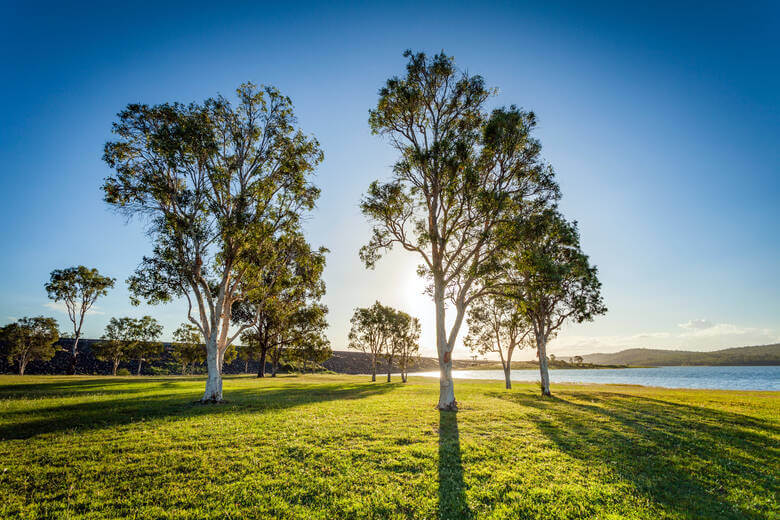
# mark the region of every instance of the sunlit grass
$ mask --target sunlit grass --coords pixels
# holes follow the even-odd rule
[[[501,381],[456,381],[461,410],[456,414],[435,411],[438,381],[413,376],[408,384],[371,383],[357,376],[305,376],[259,380],[249,377],[227,378],[225,388],[226,405],[197,405],[204,381],[196,378],[2,377],[0,386],[0,518],[467,518],[544,519],[585,518],[724,518],[743,519],[778,518],[780,422],[777,392],[680,391],[626,386],[556,385],[554,399],[538,398],[536,385],[516,384],[514,391],[503,390]]]

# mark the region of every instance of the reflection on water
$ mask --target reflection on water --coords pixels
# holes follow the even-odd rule
[[[763,390],[780,391],[780,366],[674,366],[670,367],[612,369],[565,369],[549,370],[552,383],[564,383],[569,382],[592,383],[630,384],[671,388],[691,388],[741,390]],[[453,378],[504,380],[504,375],[502,370],[453,370]],[[516,381],[539,381],[539,371],[535,369],[512,370],[511,380]],[[439,371],[414,373],[418,376],[439,377]]]

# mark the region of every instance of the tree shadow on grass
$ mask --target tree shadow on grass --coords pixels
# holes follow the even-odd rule
[[[58,378],[47,381],[32,383],[14,383],[0,386],[0,399],[39,398],[53,398],[76,397],[91,394],[123,394],[146,393],[154,390],[152,385],[156,383],[162,386],[163,382],[176,382],[176,380],[162,380],[128,377],[120,378],[109,376],[100,378],[92,377],[88,379],[78,379],[82,376],[59,376]],[[139,385],[133,388],[132,384],[143,381],[143,386]],[[178,382],[187,382],[182,379]]]
[[[742,520],[764,519],[778,513],[776,500],[778,463],[777,424],[745,415],[633,395],[602,392],[560,392],[556,397],[543,399],[533,395],[520,393],[496,393],[490,394],[536,410],[527,417],[564,453],[584,462],[586,467],[605,467],[614,477],[630,483],[666,515],[690,519],[712,518]]]
[[[439,460],[438,464],[439,480],[439,495],[438,518],[442,520],[465,519],[472,519],[473,515],[468,506],[466,498],[466,488],[463,477],[463,473],[457,416],[457,412],[445,411],[440,411],[439,434]]]
[[[124,425],[140,421],[157,420],[175,421],[199,416],[256,413],[285,409],[308,404],[328,401],[360,399],[392,391],[395,386],[366,383],[354,384],[335,384],[287,384],[269,387],[227,389],[225,395],[228,400],[225,404],[213,405],[202,405],[197,402],[202,393],[199,388],[191,390],[148,388],[145,392],[160,392],[146,396],[135,396],[133,390],[129,390],[126,398],[96,399],[82,402],[6,412],[0,425],[0,440],[27,439],[38,435],[75,430],[92,430]],[[57,395],[58,383],[51,383],[52,394]]]

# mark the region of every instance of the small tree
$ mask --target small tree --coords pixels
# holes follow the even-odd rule
[[[406,370],[409,359],[417,350],[420,331],[419,320],[402,311],[386,307],[385,312],[386,327],[385,329],[386,339],[383,352],[387,363],[387,381],[390,382],[394,359],[398,356],[401,369],[402,381],[406,383]]]
[[[112,364],[112,375],[116,376],[118,367],[121,361],[126,359],[135,345],[135,336],[137,320],[128,317],[118,318],[112,317],[107,325],[101,341],[93,345],[92,350],[98,360],[105,361],[110,361]]]
[[[596,267],[590,265],[588,257],[582,252],[576,223],[567,222],[557,211],[550,209],[523,220],[517,228],[519,239],[517,248],[509,253],[504,272],[508,289],[505,293],[517,302],[518,308],[531,323],[539,359],[542,395],[550,396],[550,391],[546,349],[548,341],[555,336],[563,323],[569,320],[576,322],[590,321],[596,316],[606,312],[600,292],[601,284],[598,279]]]
[[[392,310],[376,301],[371,307],[356,309],[351,320],[351,328],[348,338],[349,342],[348,348],[370,354],[371,358],[371,381],[376,381],[377,363],[377,358],[385,350],[388,339],[388,329]]]
[[[23,375],[29,360],[40,360],[47,361],[53,357],[56,350],[55,345],[59,338],[57,321],[53,318],[39,317],[25,317],[0,329],[0,341],[3,345],[4,354],[9,362],[17,362],[19,369],[19,375]]]
[[[249,362],[260,358],[261,354],[261,348],[258,343],[251,341],[247,341],[245,334],[242,334],[241,340],[244,344],[237,346],[237,352],[238,358],[245,362],[244,372],[249,374]],[[259,375],[258,375],[258,377],[264,377]]]
[[[505,389],[511,389],[511,366],[512,356],[516,348],[525,346],[526,340],[532,332],[530,324],[523,314],[518,310],[515,302],[499,295],[493,295],[484,297],[470,307],[467,321],[469,332],[464,341],[466,346],[482,355],[489,353],[498,353],[505,376]]]
[[[162,350],[162,344],[157,341],[162,332],[163,327],[155,319],[150,316],[144,316],[143,318],[134,320],[132,327],[133,346],[130,350],[130,357],[138,360],[136,375],[140,376],[143,362],[152,360],[158,358]]]
[[[582,356],[581,356],[578,355],[573,357],[574,362],[578,364],[578,365],[582,365],[584,360],[583,360]]]
[[[396,344],[395,349],[399,359],[399,368],[401,372],[402,383],[407,383],[408,369],[413,361],[419,357],[419,341],[421,330],[419,319],[414,317],[409,317],[408,321],[404,319],[400,329],[400,334],[393,337]]]
[[[69,375],[75,375],[78,351],[78,345],[85,316],[100,296],[106,295],[109,289],[114,287],[115,279],[101,275],[96,268],[90,269],[84,266],[65,268],[51,271],[50,280],[45,286],[49,298],[55,301],[64,303],[70,320],[73,326],[73,342],[71,348],[71,359],[69,367]]]
[[[202,336],[198,328],[191,324],[183,323],[173,333],[174,342],[172,346],[172,356],[182,365],[182,375],[186,375],[186,370],[189,364],[191,374],[194,370],[194,365],[205,362],[206,354],[205,347],[201,342]]]

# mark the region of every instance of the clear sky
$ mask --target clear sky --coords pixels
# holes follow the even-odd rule
[[[67,316],[48,302],[43,285],[52,269],[83,264],[118,278],[117,288],[99,302],[85,324],[86,337],[98,337],[111,316],[155,314],[165,326],[166,340],[185,316],[182,305],[131,308],[124,281],[151,246],[139,223],[127,223],[102,202],[100,185],[110,171],[100,158],[116,113],[130,102],[200,101],[219,92],[228,95],[243,81],[274,85],[293,99],[301,128],[319,139],[326,155],[316,179],[323,195],[305,227],[311,243],[330,248],[326,273],[331,341],[335,349],[343,349],[352,310],[378,299],[422,318],[424,353],[433,354],[433,309],[413,271],[417,259],[406,253],[391,254],[372,272],[361,266],[357,253],[370,231],[357,206],[370,180],[388,177],[395,157],[387,143],[369,133],[367,116],[385,79],[404,70],[403,49],[447,52],[465,69],[501,90],[493,105],[515,104],[536,111],[545,158],[555,166],[563,192],[562,209],[580,224],[583,246],[599,269],[609,313],[592,323],[567,327],[549,350],[561,356],[639,346],[702,349],[780,342],[780,6],[777,2],[649,3],[550,2],[506,3],[409,2],[296,4],[249,2],[116,3],[74,6],[7,1],[0,4],[0,63],[2,67],[0,125],[0,324],[28,315],[52,314],[65,329]],[[455,357],[468,355],[461,346]]]

